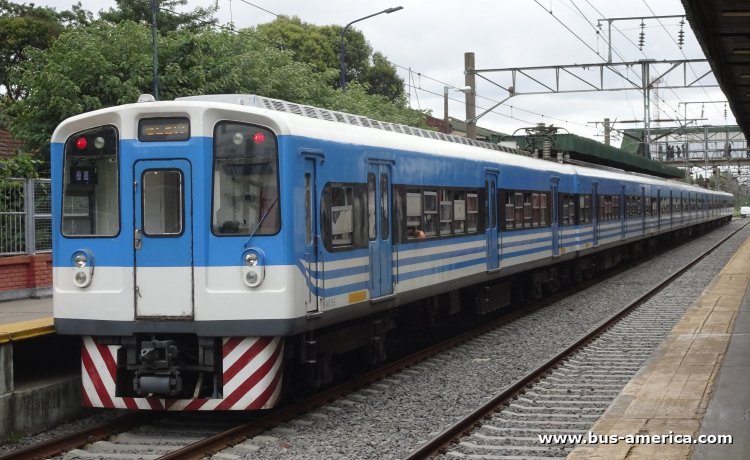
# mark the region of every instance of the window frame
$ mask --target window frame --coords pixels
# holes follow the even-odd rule
[[[110,124],[106,124],[78,131],[68,136],[63,147],[62,176],[60,182],[62,185],[60,200],[61,205],[60,210],[60,226],[59,230],[62,237],[68,239],[93,238],[115,238],[119,237],[122,231],[123,224],[122,219],[122,194],[120,188],[120,177],[122,170],[120,160],[120,134],[117,126]],[[103,129],[111,129],[114,136],[114,143],[115,173],[116,181],[114,186],[117,197],[117,230],[112,234],[105,235],[92,233],[86,234],[66,234],[64,230],[65,220],[65,209],[66,185],[65,180],[66,174],[70,174],[70,165],[68,159],[68,148],[73,145],[76,139],[92,131],[97,131]]]
[[[214,218],[216,210],[215,205],[215,198],[214,194],[216,185],[215,182],[217,161],[216,163],[216,135],[217,131],[222,124],[237,124],[263,130],[270,135],[274,143],[275,149],[276,187],[277,195],[275,204],[273,206],[277,211],[277,225],[274,233],[254,233],[254,237],[274,236],[280,234],[283,224],[283,215],[281,211],[282,199],[281,195],[282,191],[280,181],[279,148],[278,137],[271,127],[253,123],[242,122],[224,119],[218,121],[214,124],[212,133],[211,160],[210,196],[211,204],[209,224],[211,235],[217,237],[247,237],[252,234],[252,230],[246,233],[220,233],[215,231],[214,226]],[[259,222],[264,216],[259,214]]]
[[[151,238],[179,238],[184,234],[185,230],[185,175],[181,169],[175,168],[151,168],[143,170],[140,177],[141,185],[141,190],[140,194],[141,202],[140,216],[141,220],[141,227],[144,236]],[[146,229],[146,186],[146,174],[155,172],[177,172],[180,180],[180,231],[176,233],[149,233]]]

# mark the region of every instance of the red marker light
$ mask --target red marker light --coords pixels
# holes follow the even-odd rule
[[[256,144],[260,144],[264,142],[265,140],[265,136],[264,134],[260,132],[256,132],[253,136],[253,142]]]
[[[87,141],[85,137],[80,137],[75,141],[75,145],[78,150],[82,150],[86,149],[87,145]]]

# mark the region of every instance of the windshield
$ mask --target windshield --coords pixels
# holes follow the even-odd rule
[[[214,130],[214,142],[212,232],[217,235],[249,235],[254,231],[256,235],[268,235],[277,233],[280,226],[278,195],[277,153],[276,138],[270,130],[252,125],[233,122],[219,122]]]
[[[103,126],[74,134],[66,141],[64,153],[63,186],[62,233],[66,236],[116,236],[119,232],[118,158],[117,160],[118,141],[117,130],[112,126]]]

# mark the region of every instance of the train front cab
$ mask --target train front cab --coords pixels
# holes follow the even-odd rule
[[[257,312],[268,305],[285,304],[287,269],[267,266],[283,256],[280,229],[277,141],[274,132],[248,123],[217,122],[211,134],[191,130],[189,117],[166,117],[155,115],[133,124],[117,117],[95,128],[80,130],[53,144],[53,223],[59,231],[54,236],[54,296],[55,324],[59,333],[83,335],[82,356],[83,401],[86,406],[158,410],[246,410],[273,407],[280,398],[284,341],[278,334],[265,335]],[[277,321],[279,331],[284,329],[283,321]]]

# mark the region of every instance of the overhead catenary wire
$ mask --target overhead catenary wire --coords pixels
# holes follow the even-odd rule
[[[508,104],[502,104],[510,109],[511,115],[494,110],[489,112],[503,117],[519,121],[523,123],[531,124],[531,121],[522,119],[513,115],[513,110],[540,117],[540,118],[573,125],[591,129],[589,125],[559,118]],[[410,95],[413,88],[414,94],[418,106],[421,110],[421,104],[419,100],[419,91],[423,91],[430,94],[442,97],[442,94],[422,88],[421,82],[417,84],[413,77],[415,72],[410,68],[394,64],[397,67],[406,70],[409,74],[407,85]],[[424,78],[449,87],[454,87],[454,86],[428,76],[422,73],[417,73],[420,80]],[[278,17],[278,14],[266,9],[246,0],[239,0],[248,5]],[[232,27],[215,24],[214,27],[234,33],[242,33]],[[496,104],[498,101],[482,96],[477,95],[477,98]],[[255,37],[258,39],[273,46],[279,46],[279,44],[259,37]],[[466,103],[455,98],[449,98],[450,100],[461,103]],[[585,17],[578,7],[574,4],[579,12]],[[481,107],[476,107],[481,110],[487,110]],[[181,14],[176,12],[171,12],[175,14]],[[614,131],[620,131],[615,129]]]
[[[680,47],[676,40],[669,33],[669,32],[659,18],[656,19],[676,46],[680,49],[681,53],[685,59],[687,59],[686,55],[682,47]],[[651,7],[646,1],[647,0],[642,0],[645,6],[646,6],[653,16],[657,16],[656,15]],[[698,79],[697,74],[691,65],[688,66],[696,79]],[[701,88],[705,95],[707,99],[711,99],[708,93],[705,88],[701,87]],[[716,108],[718,115],[721,116],[721,112]]]
[[[582,127],[589,128],[591,127],[585,124],[559,118],[519,107],[514,105],[502,104],[507,107],[546,119],[576,125]],[[426,79],[450,88],[456,88],[456,86],[430,76],[423,73],[419,72],[420,79]],[[409,85],[410,90],[420,91],[437,96],[444,97],[444,95],[440,93],[422,88],[421,83],[419,86],[415,85]],[[518,120],[531,125],[532,121],[524,120],[493,110],[488,113],[496,114],[504,117]],[[494,104],[497,104],[499,101],[483,96],[477,95],[477,99],[482,99]],[[405,67],[395,63],[391,63],[396,67],[408,72],[413,73],[413,69]],[[465,105],[465,101],[449,97],[449,100],[451,100]],[[486,110],[486,108],[477,106],[481,110]]]
[[[573,0],[569,0],[574,6],[578,12],[595,32],[597,33],[597,37],[601,35],[598,29],[578,7]],[[620,59],[622,61],[626,60],[616,47],[609,41],[601,37],[604,43],[608,45]],[[675,112],[675,114],[678,114],[678,110],[664,99],[660,97],[659,100]],[[631,39],[620,32],[630,43],[637,47],[643,56],[647,57],[646,55]],[[588,0],[585,1],[591,6],[597,14],[604,18],[605,16]],[[670,116],[666,111],[657,106],[657,110],[667,116]],[[673,89],[669,90],[676,96],[679,101],[682,99],[677,95]],[[615,25],[613,27],[619,32],[619,30]],[[601,57],[601,54],[597,53]]]

